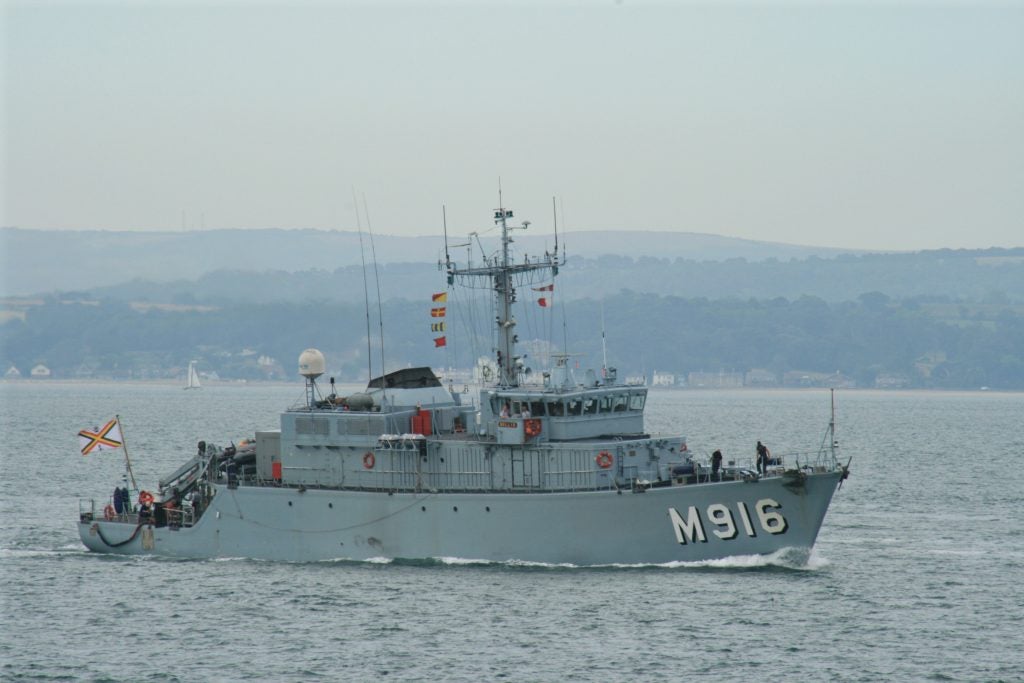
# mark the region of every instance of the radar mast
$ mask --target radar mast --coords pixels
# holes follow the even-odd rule
[[[497,344],[495,350],[495,358],[498,369],[497,385],[502,388],[519,386],[523,366],[521,357],[516,354],[515,346],[518,340],[515,330],[516,322],[512,312],[512,304],[516,302],[516,287],[534,285],[557,277],[560,264],[558,249],[534,258],[524,255],[521,263],[514,262],[510,246],[514,241],[511,236],[512,230],[526,230],[531,223],[527,220],[517,227],[509,224],[514,217],[513,210],[500,206],[494,212],[494,222],[501,230],[501,249],[496,255],[484,258],[483,266],[473,267],[468,263],[462,268],[451,260],[446,251],[446,266],[449,284],[458,284],[471,288],[491,288],[494,293],[496,306]],[[503,203],[499,190],[499,205]]]

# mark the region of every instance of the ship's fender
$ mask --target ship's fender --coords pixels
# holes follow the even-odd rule
[[[120,547],[132,542],[137,536],[144,525],[144,522],[139,522],[136,526],[132,534],[126,539],[120,542],[112,543],[107,539],[98,523],[94,523],[90,529],[90,535],[94,530],[104,544],[111,548],[115,548]]]
[[[602,469],[607,469],[611,467],[613,463],[613,457],[610,452],[606,451],[602,451],[596,456],[595,460],[598,466]]]
[[[364,455],[362,459],[363,464],[364,468],[369,469],[373,469],[375,465],[375,456],[373,452],[368,451]]]

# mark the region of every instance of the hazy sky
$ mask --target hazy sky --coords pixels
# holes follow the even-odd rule
[[[44,3],[6,2],[4,16],[2,225],[34,228],[168,230],[207,228],[274,227],[355,228],[351,188],[366,196],[375,232],[436,235],[445,203],[453,232],[488,226],[500,175],[507,205],[546,230],[551,224],[551,196],[560,197],[568,229],[657,229],[714,233],[760,240],[870,249],[1024,246],[1024,3],[807,3],[655,4],[622,2],[436,4],[432,3]]]

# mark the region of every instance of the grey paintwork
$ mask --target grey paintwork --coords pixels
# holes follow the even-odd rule
[[[454,557],[495,561],[518,560],[579,565],[653,563],[704,560],[736,555],[765,554],[785,548],[811,549],[841,474],[834,471],[808,475],[802,487],[788,486],[784,477],[635,490],[537,494],[391,493],[241,486],[232,490],[219,484],[210,507],[193,527],[153,529],[152,549],[143,549],[143,534],[116,552],[189,558],[244,557],[294,561],[312,561],[329,559],[414,558]],[[109,545],[127,538],[136,528],[131,522],[81,521],[80,534],[85,545],[96,552],[111,552]],[[686,519],[691,507],[696,510],[705,540],[685,537],[680,544],[670,508]],[[758,500],[778,503],[769,509],[785,517],[786,529],[770,534],[757,517]],[[715,532],[728,536],[728,526],[712,522],[709,506],[721,505],[730,511],[736,530],[735,538],[720,538]],[[746,533],[738,508],[742,504],[748,512],[754,535]]]

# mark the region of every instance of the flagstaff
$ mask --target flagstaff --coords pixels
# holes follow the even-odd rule
[[[119,415],[115,415],[115,419],[117,422],[121,435],[121,444],[125,458],[127,471],[131,479],[133,490],[138,491],[139,489],[136,482],[132,469],[126,442],[125,434],[122,424],[121,426]]]

